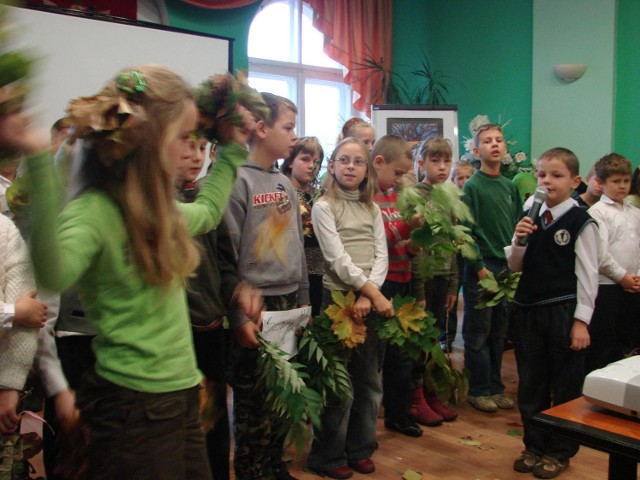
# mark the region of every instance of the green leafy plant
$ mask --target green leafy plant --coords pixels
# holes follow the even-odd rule
[[[267,394],[266,401],[271,412],[278,416],[278,423],[283,432],[287,432],[287,442],[293,443],[300,452],[308,443],[310,436],[308,424],[312,423],[317,429],[321,427],[320,416],[323,406],[322,397],[315,391],[307,386],[305,382],[309,375],[304,371],[304,365],[286,360],[288,354],[259,336],[258,381],[262,383]]]
[[[407,65],[399,65],[401,70],[409,70],[408,73],[401,73],[393,70],[385,63],[383,57],[378,60],[371,57],[366,57],[360,62],[355,62],[356,69],[364,73],[363,78],[368,79],[377,74],[381,80],[380,90],[381,96],[376,102],[392,104],[416,104],[439,105],[446,104],[446,96],[448,92],[448,87],[445,81],[448,77],[438,70],[434,70],[431,66],[427,55],[424,51],[418,69]],[[418,77],[419,83],[413,90],[406,79],[407,76]]]
[[[416,304],[415,298],[397,295],[391,300],[395,314],[392,318],[378,317],[376,323],[376,330],[379,338],[397,346],[414,359],[419,359],[422,354],[442,353],[438,340],[440,330],[435,326],[436,320],[434,316]]]
[[[297,356],[298,360],[305,365],[309,376],[306,384],[320,395],[325,406],[328,398],[343,399],[352,396],[351,385],[345,363],[345,350],[336,336],[331,329],[331,321],[325,313],[314,319],[313,323],[305,328],[301,339]]]
[[[459,369],[454,366],[449,352],[442,352],[442,355],[437,354],[430,357],[427,361],[425,367],[424,384],[427,390],[435,393],[441,402],[446,403],[450,403],[456,405],[463,401],[468,393],[470,373],[468,369],[464,368]],[[445,343],[449,344],[448,332],[446,332]],[[449,319],[449,312],[447,312],[446,325],[448,325]]]
[[[492,272],[488,271],[488,277],[478,282],[481,288],[478,291],[478,302],[474,308],[481,309],[494,306],[501,302],[505,297],[509,302],[513,301],[514,296],[521,276],[521,272],[511,272],[505,269],[496,278]]]
[[[417,214],[424,219],[424,224],[411,232],[411,239],[414,245],[421,247],[425,253],[418,258],[418,268],[421,275],[426,279],[432,278],[436,272],[444,266],[452,254],[461,253],[465,258],[473,260],[476,256],[473,238],[468,227],[455,222],[454,218],[468,222],[473,222],[469,209],[460,198],[463,193],[452,184],[448,183],[433,185],[430,198],[423,196],[414,188],[404,188],[398,196],[397,207],[407,222]]]

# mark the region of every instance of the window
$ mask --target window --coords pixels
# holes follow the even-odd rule
[[[323,53],[323,35],[312,26],[313,10],[301,0],[272,0],[265,3],[254,19],[250,28],[248,45],[249,63],[249,84],[260,91],[267,91],[291,99],[298,108],[298,136],[318,136],[327,156],[332,152],[343,123],[354,115],[351,106],[351,90],[343,81],[342,67]]]

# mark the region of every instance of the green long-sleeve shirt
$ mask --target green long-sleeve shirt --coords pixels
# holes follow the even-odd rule
[[[178,280],[168,290],[148,284],[135,263],[130,262],[127,231],[120,209],[108,193],[94,189],[86,191],[66,206],[57,217],[62,196],[50,158],[44,154],[28,159],[33,202],[32,255],[37,278],[43,286],[62,292],[73,284],[78,285],[88,318],[99,331],[92,345],[96,356],[96,371],[107,380],[130,389],[147,392],[168,392],[193,387],[202,378],[196,366],[184,288]],[[195,203],[179,205],[191,234],[205,233],[219,223],[234,182],[236,167],[246,159],[247,151],[232,145],[225,148]]]
[[[485,265],[483,258],[487,257],[492,258],[505,259],[503,248],[510,244],[517,223],[522,213],[522,204],[519,193],[515,185],[509,180],[502,176],[492,176],[478,170],[466,183],[463,188],[464,195],[462,199],[469,207],[473,218],[475,222],[468,225],[476,242],[476,246],[479,256],[472,264],[476,271],[480,271]]]

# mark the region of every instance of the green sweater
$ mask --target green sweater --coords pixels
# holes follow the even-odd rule
[[[119,208],[110,195],[100,190],[87,190],[67,205],[57,219],[62,194],[48,154],[43,154],[28,159],[33,202],[32,255],[37,277],[42,286],[62,292],[77,283],[89,319],[98,330],[93,346],[96,357],[96,371],[106,379],[118,385],[134,390],[154,393],[175,391],[195,386],[202,377],[196,366],[184,287],[177,281],[169,289],[149,285],[135,264],[130,263],[127,250],[128,234]],[[195,235],[212,229],[219,223],[233,185],[237,166],[244,162],[248,152],[232,144],[224,150],[195,203],[180,205],[190,232]]]
[[[505,260],[504,247],[511,244],[511,240],[517,223],[522,214],[522,204],[518,190],[511,181],[502,176],[490,176],[478,170],[465,184],[463,188],[463,200],[469,207],[475,223],[468,225],[476,242],[476,248],[479,254],[477,260],[470,262],[477,272],[485,266],[483,258],[487,257]]]

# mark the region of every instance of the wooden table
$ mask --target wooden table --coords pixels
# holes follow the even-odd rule
[[[583,396],[572,401],[548,409],[532,417],[532,426],[550,433],[556,434],[578,442],[582,445],[598,450],[609,453],[609,480],[637,480],[637,464],[640,460],[640,420],[594,406],[586,401]]]

